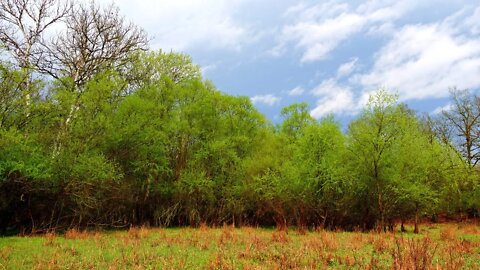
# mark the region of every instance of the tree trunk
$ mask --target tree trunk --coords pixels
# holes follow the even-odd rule
[[[378,190],[378,194],[377,198],[378,200],[378,204],[380,215],[380,223],[378,229],[379,231],[384,230],[384,232],[386,232],[385,221],[384,208],[383,210],[382,194],[380,190],[379,192]],[[377,189],[379,190],[379,188]]]
[[[414,233],[417,234],[419,233],[418,218],[418,210],[416,210],[415,213],[415,220],[414,229]]]
[[[79,86],[75,85],[73,89],[73,92],[77,94],[73,104],[70,107],[69,113],[63,122],[62,122],[55,140],[52,154],[52,158],[55,158],[61,152],[62,144],[62,137],[66,135],[68,130],[69,125],[72,120],[75,116],[75,112],[79,109],[80,104],[81,93],[80,95],[81,90],[80,90]],[[73,78],[76,80],[76,77]]]

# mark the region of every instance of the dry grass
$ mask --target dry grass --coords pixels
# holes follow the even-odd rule
[[[128,235],[133,238],[136,239],[141,239],[146,238],[149,234],[150,231],[145,227],[130,227],[128,231]]]
[[[440,230],[440,239],[444,241],[451,241],[455,239],[456,237],[456,231],[453,227],[449,226],[445,227]]]
[[[437,244],[432,241],[429,237],[425,237],[418,239],[407,239],[403,238],[395,238],[395,246],[391,250],[391,255],[393,260],[392,267],[394,269],[416,269],[423,270],[430,269],[432,266],[433,259],[437,250]]]
[[[480,224],[461,224],[458,226],[461,232],[465,234],[478,235],[480,235]]]
[[[72,229],[63,234],[47,233],[41,236],[0,238],[0,269],[323,269],[327,268],[340,269],[480,269],[480,236],[477,225],[437,224],[424,227],[423,234],[336,232],[322,230],[314,231],[280,231],[247,227],[238,230],[229,226],[219,228],[210,228],[204,225],[199,228],[179,228],[169,229],[133,227],[126,231],[102,232],[89,232]]]
[[[101,235],[101,233],[97,231],[92,231],[94,232],[84,230],[82,231],[79,230],[75,228],[74,228],[67,230],[64,234],[64,238],[67,239],[91,239],[89,238],[98,239]]]

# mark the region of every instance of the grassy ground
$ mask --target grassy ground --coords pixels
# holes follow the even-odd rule
[[[282,232],[266,229],[250,228],[234,229],[230,227],[216,228],[195,228],[160,229],[134,228],[127,231],[99,232],[82,232],[71,230],[62,235],[48,234],[41,236],[0,238],[0,269],[322,269],[326,268],[343,269],[480,269],[480,226],[471,224],[434,224],[423,226],[422,234],[340,232],[318,231],[304,233],[293,230]]]

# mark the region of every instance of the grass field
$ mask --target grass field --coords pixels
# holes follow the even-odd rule
[[[408,233],[373,233],[314,231],[300,232],[292,229],[287,232],[258,228],[248,228],[235,229],[230,227],[216,228],[175,228],[171,229],[151,228],[132,228],[128,231],[82,232],[71,230],[59,235],[49,233],[41,236],[15,237],[0,237],[0,269],[322,269],[326,268],[341,269],[480,269],[480,226],[472,224],[431,224],[423,225],[421,234],[415,235]]]

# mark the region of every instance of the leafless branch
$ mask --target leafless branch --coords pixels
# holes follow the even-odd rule
[[[137,51],[146,50],[148,41],[145,32],[134,24],[126,22],[124,18],[120,16],[118,8],[112,5],[105,8],[101,8],[92,1],[87,4],[83,3],[76,5],[71,13],[66,19],[66,31],[57,37],[52,41],[51,48],[48,54],[47,60],[41,70],[57,78],[65,77],[72,78],[76,86],[81,86],[95,74],[104,68],[119,68],[127,64],[132,54]]]
[[[0,0],[0,41],[8,52],[10,52],[17,65],[21,68],[34,68],[40,60],[39,56],[45,51],[42,41],[47,28],[64,18],[70,11],[71,6],[70,1],[66,0]]]

